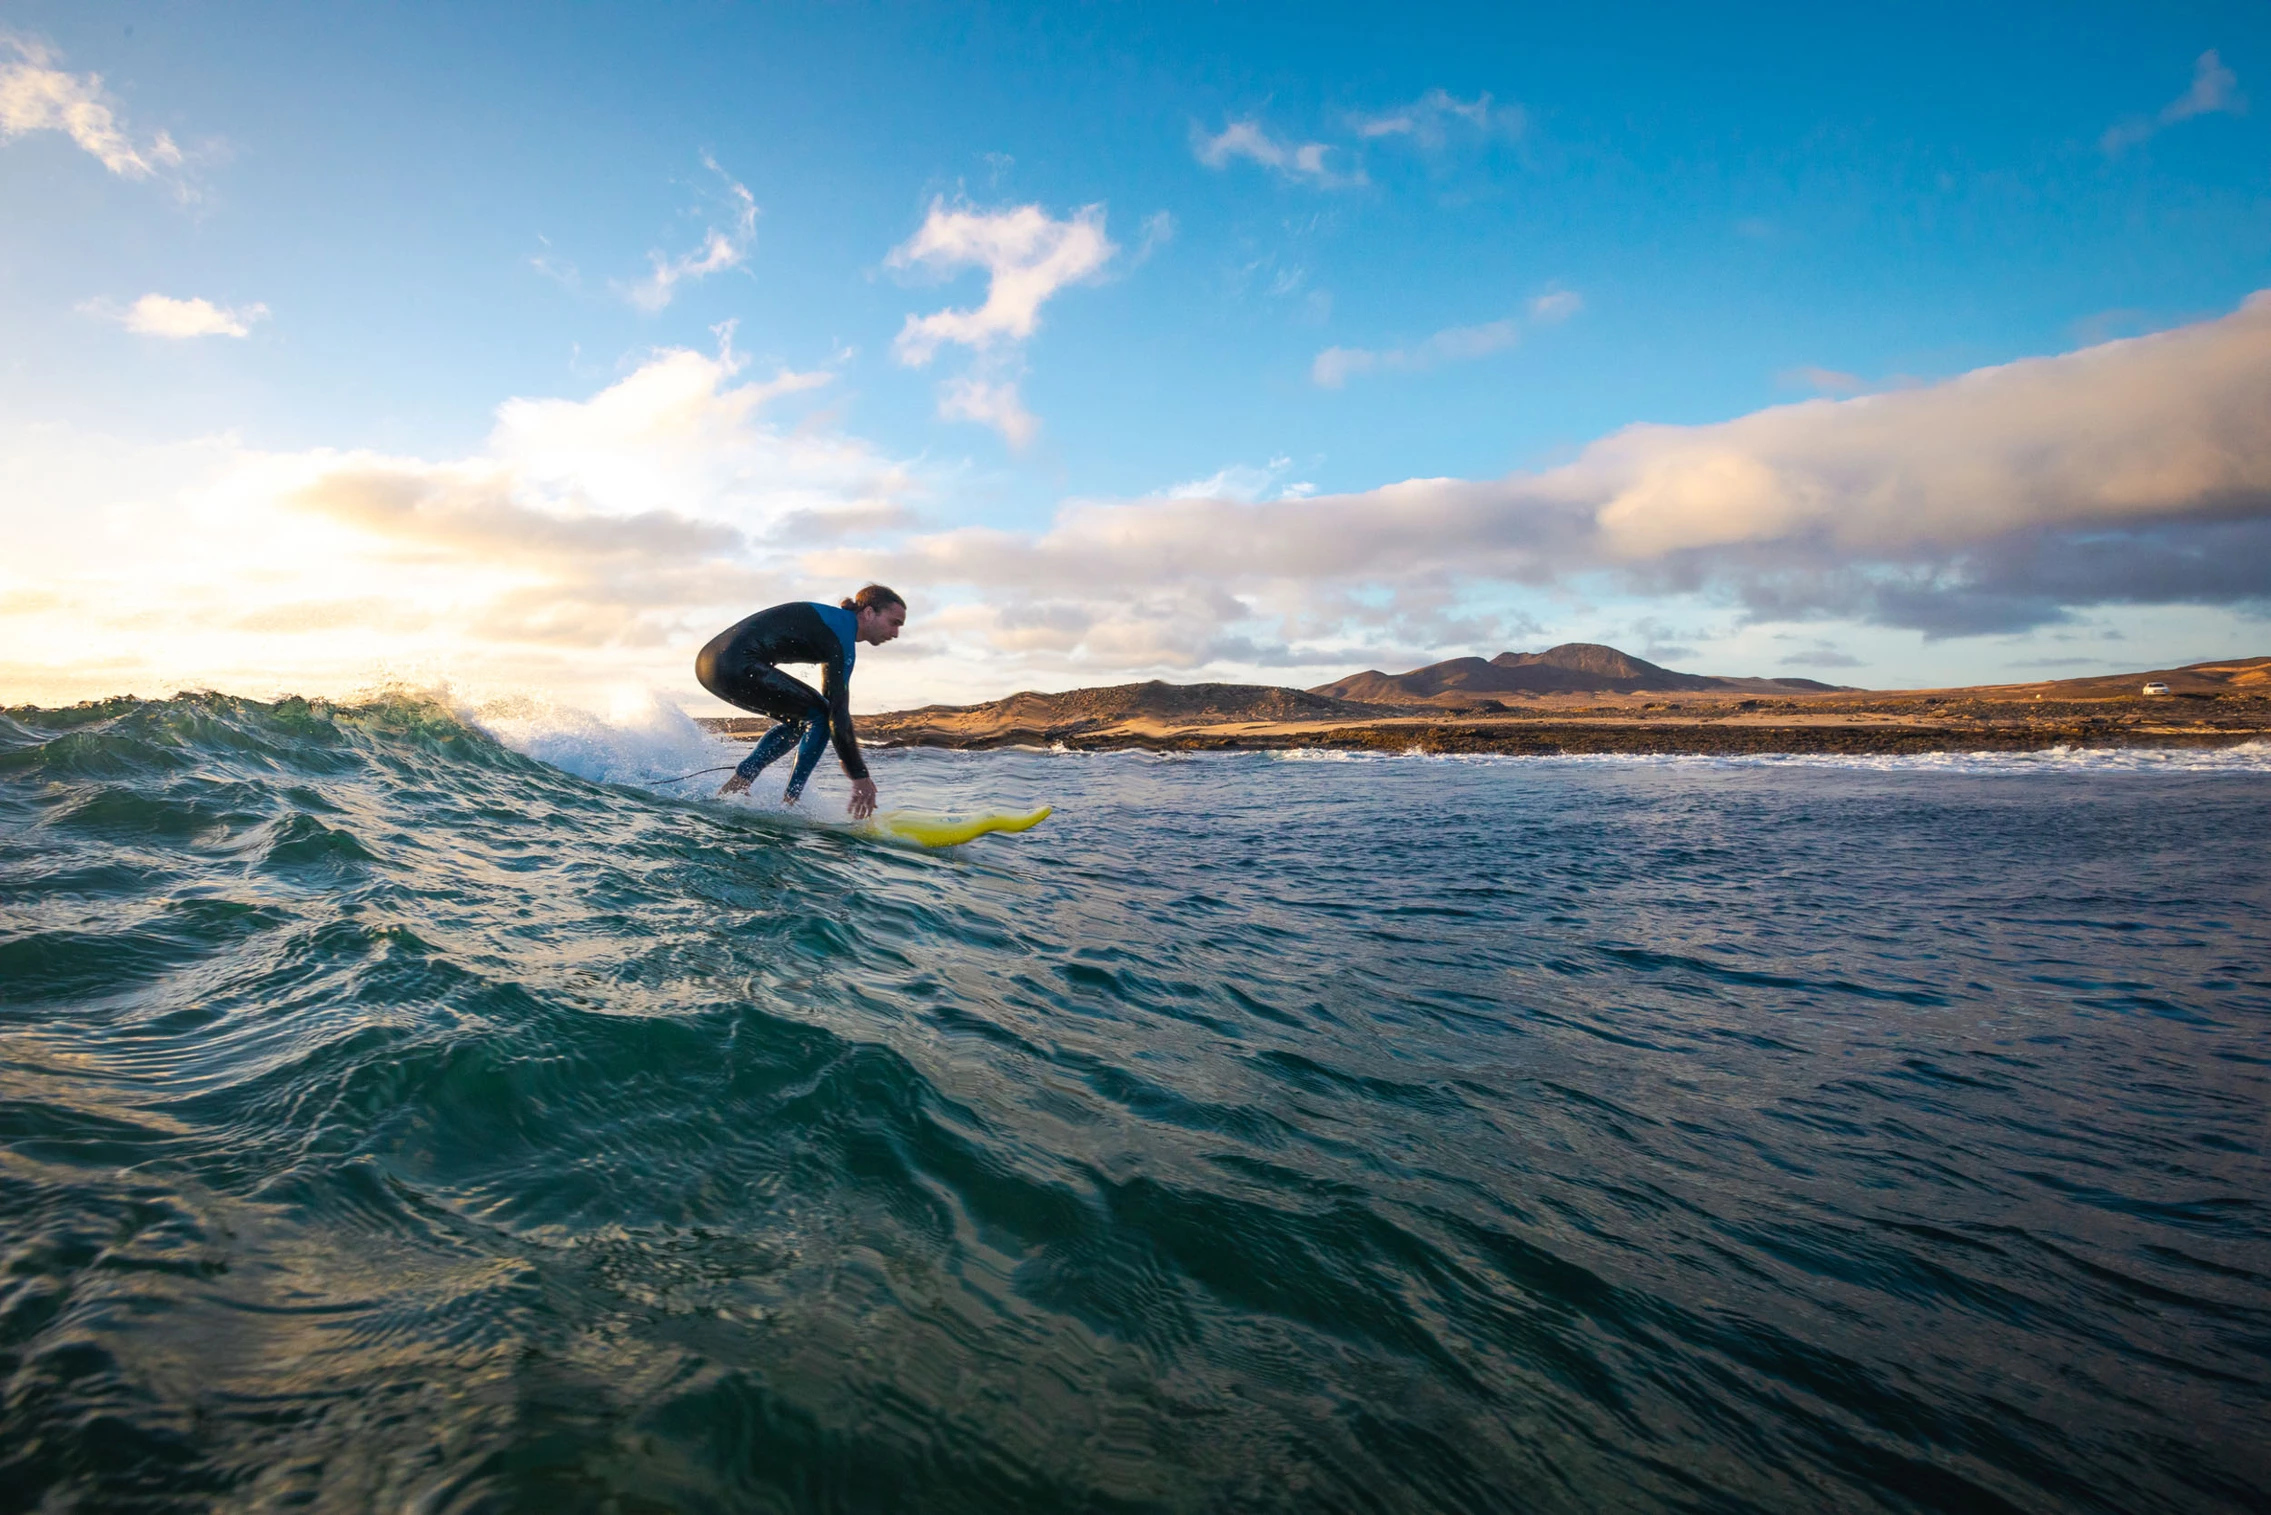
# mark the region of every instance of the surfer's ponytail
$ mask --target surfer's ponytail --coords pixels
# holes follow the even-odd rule
[[[858,591],[854,596],[843,599],[840,603],[840,608],[850,611],[881,610],[894,606],[905,609],[905,600],[895,591],[880,584],[870,583]]]

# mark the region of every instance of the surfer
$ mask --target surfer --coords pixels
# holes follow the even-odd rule
[[[853,784],[848,809],[854,818],[866,818],[876,810],[877,791],[858,748],[848,708],[848,688],[858,642],[880,645],[898,637],[907,616],[904,599],[886,586],[871,583],[836,606],[794,601],[758,612],[717,635],[696,655],[695,676],[709,692],[728,703],[776,720],[721,788],[720,794],[746,793],[758,773],[794,745],[799,752],[782,803],[795,805],[824,748],[832,738],[840,765]],[[780,670],[779,663],[818,664],[824,669],[821,691]]]

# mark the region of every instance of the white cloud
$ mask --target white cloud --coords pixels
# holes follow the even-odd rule
[[[1564,289],[1550,291],[1533,298],[1529,304],[1532,319],[1541,323],[1549,324],[1568,319],[1581,311],[1584,305],[1582,297],[1576,292]]]
[[[1472,360],[1512,347],[1520,338],[1515,322],[1510,318],[1474,326],[1445,329],[1410,347],[1380,351],[1334,346],[1320,352],[1311,365],[1312,382],[1327,388],[1342,388],[1350,377],[1373,371],[1424,372],[1446,363]]]
[[[900,361],[911,366],[925,366],[943,343],[958,343],[983,352],[1004,343],[1022,343],[1036,330],[1041,306],[1065,286],[1095,278],[1118,250],[1105,234],[1105,212],[1101,205],[1084,206],[1065,221],[1055,220],[1035,204],[998,212],[983,212],[934,200],[920,230],[886,258],[889,266],[902,269],[918,266],[944,271],[965,267],[983,267],[989,278],[986,302],[974,310],[947,309],[928,316],[908,316],[895,345]]]
[[[135,333],[175,340],[217,335],[238,338],[248,337],[251,324],[268,317],[268,307],[259,303],[233,307],[217,306],[203,298],[177,299],[150,292],[123,309],[102,301],[90,301],[80,307],[84,311],[117,322]]]
[[[2237,75],[2224,66],[2214,50],[2208,50],[2196,60],[2194,78],[2188,91],[2165,107],[2159,116],[2163,124],[2170,124],[2199,115],[2211,113],[2237,113],[2245,107],[2237,91]]]
[[[1519,138],[1527,125],[1519,106],[1497,106],[1487,92],[1467,101],[1437,87],[1411,103],[1374,114],[1352,114],[1345,121],[1360,143],[1406,142],[1432,155],[1450,145],[1455,135],[1469,141]],[[1370,182],[1361,161],[1352,159],[1348,148],[1322,141],[1298,142],[1273,135],[1256,117],[1226,120],[1221,132],[1210,133],[1194,122],[1191,131],[1192,148],[1198,161],[1210,168],[1225,169],[1235,160],[1249,161],[1292,181],[1329,189],[1361,186]]]
[[[1163,210],[1144,218],[1140,228],[1141,237],[1131,261],[1135,266],[1144,263],[1158,250],[1173,240],[1177,227],[1173,215]]]
[[[1336,149],[1322,142],[1294,144],[1273,137],[1254,119],[1228,122],[1222,132],[1211,136],[1194,125],[1192,134],[1194,152],[1201,163],[1213,169],[1224,169],[1233,159],[1243,158],[1275,171],[1287,178],[1329,188],[1365,183],[1361,168],[1349,173],[1336,172],[1327,159]]]
[[[1038,433],[1039,422],[1023,406],[1015,380],[989,380],[975,376],[964,376],[946,381],[940,391],[939,414],[948,419],[971,421],[996,428],[1014,449],[1027,447]]]
[[[538,232],[537,239],[546,250],[528,259],[530,267],[543,276],[570,291],[579,291],[582,286],[582,275],[574,263],[556,254],[550,238]]]
[[[0,141],[40,131],[60,131],[114,174],[139,180],[169,174],[183,166],[185,156],[167,133],[161,130],[139,143],[120,121],[97,74],[74,75],[51,66],[59,59],[52,49],[32,39],[0,33],[0,53],[13,54],[13,62],[0,63]],[[177,192],[188,193],[176,178]]]
[[[671,258],[658,250],[649,252],[650,274],[623,289],[626,297],[639,309],[653,313],[666,308],[675,297],[679,285],[742,266],[753,246],[758,209],[748,188],[727,176],[714,160],[705,155],[704,164],[723,179],[729,214],[726,227],[709,226],[698,248]],[[552,272],[541,258],[536,265],[540,271]]]
[[[725,343],[715,356],[681,348],[656,353],[633,373],[588,399],[513,399],[500,406],[487,451],[543,498],[621,516],[660,506],[694,510],[761,534],[784,517],[870,506],[907,494],[912,479],[901,471],[881,468],[865,445],[802,429],[783,433],[762,420],[765,410],[784,397],[833,383],[829,373],[780,370],[769,380],[737,383],[744,361]]]
[[[1285,480],[1294,463],[1290,457],[1279,456],[1271,459],[1266,467],[1238,464],[1227,465],[1210,476],[1173,485],[1163,492],[1167,499],[1206,499],[1251,502],[1265,498],[1296,499],[1309,497],[1317,491],[1311,483]]]
[[[1824,395],[1847,397],[1865,393],[1873,387],[1870,382],[1853,373],[1809,365],[1786,370],[1776,376],[1778,381],[1786,386],[1809,389]]]
[[[975,309],[948,308],[926,316],[908,315],[894,346],[897,358],[904,366],[926,367],[945,343],[966,346],[980,359],[980,371],[942,384],[939,413],[944,417],[995,426],[1014,448],[1030,444],[1039,423],[1022,405],[1015,376],[1001,371],[1014,366],[1016,350],[1037,330],[1042,306],[1065,287],[1097,278],[1120,250],[1106,235],[1106,216],[1102,205],[1088,205],[1059,221],[1034,204],[989,213],[937,199],[915,235],[887,255],[887,266],[944,273],[974,266],[988,275],[987,299]],[[1146,223],[1148,247],[1156,219]],[[1157,228],[1161,237],[1171,228],[1171,221]]]
[[[1320,351],[1312,362],[1311,374],[1313,382],[1322,387],[1343,388],[1349,378],[1372,370],[1378,364],[1378,354],[1370,350],[1346,348],[1335,345]]]
[[[1359,136],[1367,140],[1402,139],[1432,151],[1447,144],[1452,130],[1460,127],[1479,134],[1495,133],[1518,138],[1526,127],[1526,115],[1519,106],[1496,106],[1487,91],[1471,101],[1459,99],[1442,88],[1434,88],[1414,102],[1373,115],[1352,117],[1350,123]]]
[[[2193,80],[2188,90],[2152,117],[2133,116],[2108,128],[2099,141],[2101,149],[2111,156],[2142,142],[2173,124],[2208,113],[2243,113],[2246,104],[2239,93],[2237,75],[2223,64],[2215,50],[2208,50],[2196,60]]]
[[[1515,323],[1509,318],[1471,327],[1451,328],[1432,335],[1414,351],[1415,366],[1452,361],[1464,361],[1488,355],[1514,345],[1518,338]]]

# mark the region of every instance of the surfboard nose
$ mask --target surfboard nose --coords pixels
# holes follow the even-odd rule
[[[1015,833],[1030,830],[1053,813],[1053,806],[1043,806],[1033,811],[1019,814],[991,813],[963,818],[954,818],[902,811],[884,812],[872,818],[870,825],[875,831],[930,847],[956,846],[993,832]]]

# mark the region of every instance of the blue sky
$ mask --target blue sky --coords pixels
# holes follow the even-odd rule
[[[393,676],[578,693],[639,686],[698,703],[683,664],[736,609],[883,573],[917,601],[914,633],[862,677],[864,706],[1157,676],[1291,681],[1582,637],[1711,672],[1802,673],[1879,685],[2022,678],[2268,650],[2264,316],[2242,304],[2271,281],[2271,134],[2251,99],[2271,58],[2262,6],[1950,7],[1859,19],[1832,10],[1554,7],[139,6],[17,3],[1,8],[0,446],[25,557],[0,569],[0,611],[19,626],[0,696],[48,699],[179,682],[346,688]],[[2068,368],[1986,380],[1981,410],[1963,376],[2072,354]],[[2179,348],[2096,348],[2156,332]]]

